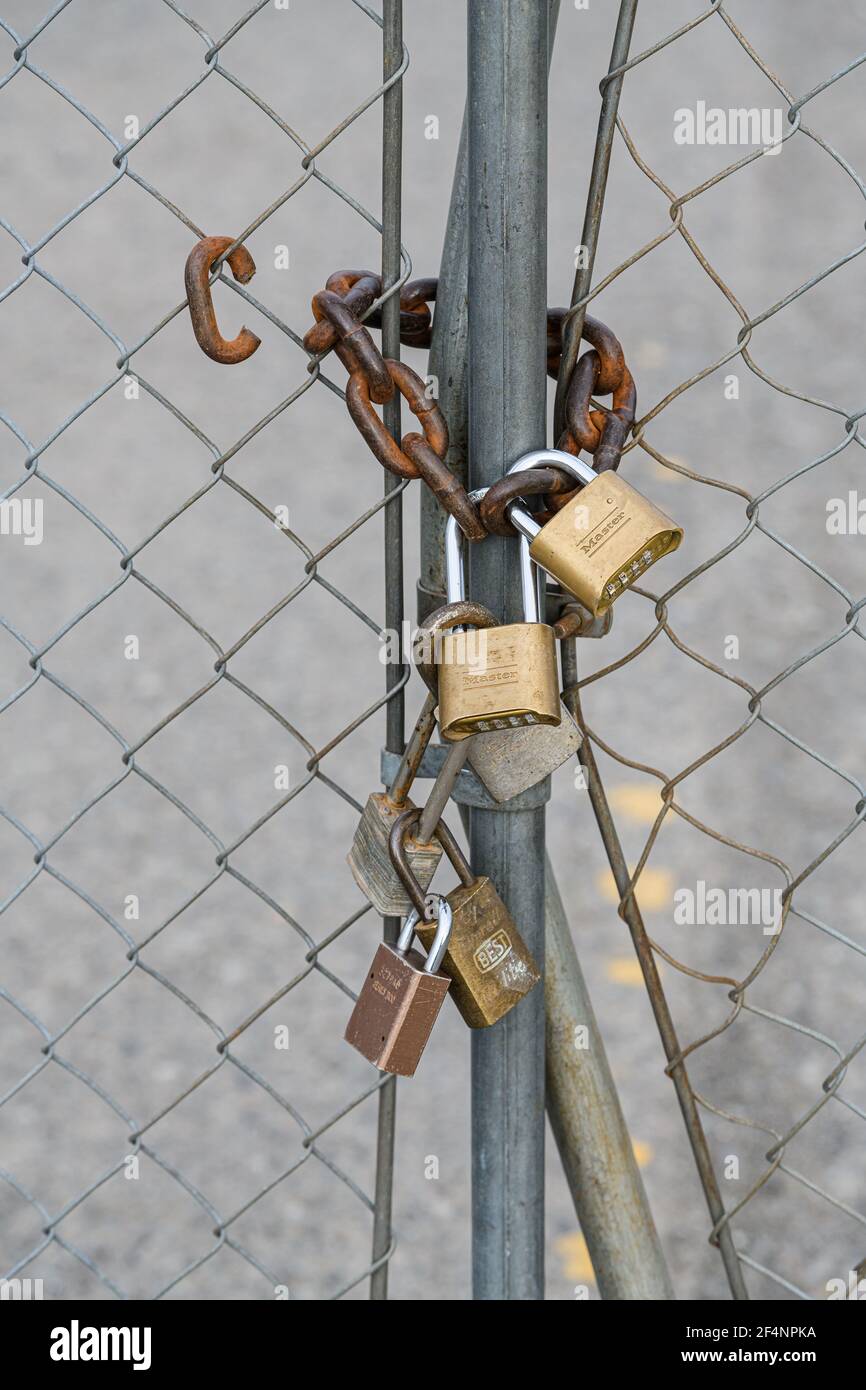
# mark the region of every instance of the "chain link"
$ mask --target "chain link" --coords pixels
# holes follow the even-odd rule
[[[481,541],[489,534],[513,536],[515,532],[505,508],[518,497],[543,496],[542,522],[564,506],[578,493],[573,477],[552,466],[502,478],[490,488],[477,511],[462,484],[444,462],[448,447],[448,425],[422,379],[408,365],[383,358],[367,327],[381,327],[381,310],[369,310],[383,292],[381,277],[367,270],[335,271],[311,301],[316,322],[304,337],[304,347],[317,357],[333,349],[351,375],[346,395],[349,413],[371,451],[383,466],[404,480],[421,477],[469,540]],[[636,391],[620,342],[604,323],[587,315],[582,335],[592,346],[577,362],[566,394],[565,429],[556,447],[577,456],[582,450],[592,454],[597,473],[617,468],[636,414]],[[405,346],[428,349],[432,336],[432,310],[439,285],[435,278],[424,278],[405,283],[400,290],[400,341]],[[398,446],[372,406],[390,401],[397,387],[424,431],[406,434]],[[547,372],[556,380],[561,360],[563,324],[569,311],[554,307],[547,312]],[[596,395],[611,395],[611,409],[602,408],[595,400]]]

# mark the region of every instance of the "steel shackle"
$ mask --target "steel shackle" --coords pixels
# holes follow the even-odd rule
[[[452,909],[446,898],[440,894],[430,893],[425,903],[436,900],[437,929],[432,943],[426,957],[424,968],[424,974],[437,974],[449,944],[453,921]],[[398,952],[405,954],[410,948],[418,923],[427,919],[422,917],[417,908],[413,907],[406,919],[400,933],[397,944]]]
[[[542,572],[534,565],[529,552],[529,542],[540,528],[526,511],[525,516],[537,527],[535,531],[527,533],[517,527],[519,533],[520,575],[524,621],[528,623],[538,623],[544,620],[541,616],[541,597],[544,581]],[[449,516],[446,522],[444,548],[445,552],[446,598],[448,603],[466,601],[465,538],[454,517]],[[489,490],[488,486],[473,491],[468,495],[473,504],[477,504]]]
[[[583,460],[563,451],[551,448],[533,451],[523,456],[507,470],[508,475],[519,473],[542,467],[555,467],[567,472],[583,485],[590,483],[600,476],[593,467]],[[505,513],[521,536],[531,543],[543,528],[523,504],[517,499],[507,505]]]

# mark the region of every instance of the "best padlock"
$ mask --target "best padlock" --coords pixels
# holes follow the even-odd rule
[[[462,882],[446,896],[453,915],[451,934],[442,961],[442,968],[453,980],[451,994],[465,1022],[472,1028],[489,1027],[510,1011],[541,980],[541,974],[518,929],[488,876],[474,876],[459,846],[442,819],[436,830],[447,856]],[[416,810],[407,810],[394,823],[390,846],[393,861],[413,902],[413,911],[408,920],[426,948],[439,935],[436,924],[426,921],[428,901],[415,881],[404,850],[404,840],[421,813]]]
[[[505,512],[519,533],[529,539],[531,558],[576,596],[595,618],[602,613],[655,562],[678,547],[684,531],[612,470],[598,475],[590,465],[566,452],[547,448],[525,455],[507,471],[511,474],[551,465],[567,471],[586,486],[542,527],[518,500],[509,504]]]
[[[559,725],[561,718],[555,636],[552,628],[539,620],[537,584],[527,555],[525,564],[521,555],[521,570],[524,622],[487,628],[475,633],[453,632],[442,637],[438,658],[439,721],[441,734],[446,739],[534,725]],[[457,524],[449,517],[445,534],[446,576],[449,602],[463,597],[462,549]],[[470,494],[473,502],[483,495],[482,490]]]
[[[414,925],[412,918],[408,917],[396,945],[381,943],[367,975],[346,1029],[345,1039],[381,1071],[406,1076],[414,1074],[452,981],[440,968],[452,930],[452,912],[447,900],[438,897],[437,922],[431,933],[431,941],[426,958],[412,948]]]
[[[388,851],[389,835],[394,822],[403,810],[414,805],[408,794],[424,752],[436,726],[436,700],[432,694],[427,698],[412,732],[399,767],[388,790],[369,796],[357,828],[347,862],[359,887],[376,909],[384,916],[405,917],[411,905],[401,881],[395,872]],[[442,854],[442,847],[434,840],[427,844],[410,838],[405,849],[416,877],[425,886],[429,885]]]

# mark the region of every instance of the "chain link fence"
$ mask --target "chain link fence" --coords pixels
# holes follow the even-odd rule
[[[408,59],[383,83],[381,17],[357,0],[318,6],[214,0],[197,14],[166,0],[135,16],[66,0],[35,25],[25,3],[4,5],[8,52],[0,96],[7,128],[2,309],[5,347],[0,725],[6,749],[0,845],[4,945],[0,1221],[5,1276],[44,1278],[46,1297],[365,1297],[367,1276],[392,1256],[391,1236],[371,1259],[378,1077],[341,1043],[350,1000],[379,928],[343,865],[358,813],[375,780],[385,704],[399,709],[403,679],[387,693],[378,637],[401,580],[399,525],[382,564],[383,512],[401,509],[347,419],[334,358],[312,364],[302,346],[311,294],[338,265],[381,266],[382,95],[402,80]],[[686,543],[642,597],[619,603],[609,638],[577,647],[581,699],[706,1124],[729,1224],[753,1297],[823,1297],[863,1261],[861,957],[858,929],[861,717],[857,704],[859,609],[857,293],[862,273],[862,57],[852,58],[855,19],[834,6],[834,26],[784,7],[667,2],[637,13],[591,302],[622,339],[638,385],[640,423],[621,472],[686,525]],[[609,883],[585,792],[571,770],[557,776],[550,835],[636,1142],[656,1154],[645,1175],[680,1297],[725,1297],[725,1286],[696,1244],[706,1230],[645,1001],[624,1010],[617,990],[630,982],[627,949],[608,920],[631,900]],[[442,1019],[446,1066],[415,1082],[396,1185],[414,1183],[402,1216],[419,1291],[462,1260],[465,1052],[457,1021]],[[563,302],[614,17],[562,6],[553,67],[551,302]],[[213,297],[226,336],[243,320],[263,338],[254,360],[226,371],[199,354],[181,298],[185,255],[203,234],[237,236],[258,262],[250,287],[221,272]],[[447,196],[454,131],[438,147],[421,106],[406,133],[406,200],[417,244],[432,242],[425,179]],[[460,82],[463,6],[414,21],[446,30],[438,70],[411,69],[438,122]],[[561,1179],[551,1178],[552,1252],[569,1241],[557,1297],[592,1279],[576,1253]],[[758,137],[745,151],[716,148],[707,109],[758,111]],[[712,892],[758,894],[755,919],[726,920]],[[448,1192],[416,1191],[431,1149],[451,1175]],[[761,55],[764,40],[780,53],[780,79]]]
[[[858,665],[863,573],[855,563],[859,429],[858,375],[845,369],[857,331],[840,302],[861,282],[843,278],[862,252],[862,180],[852,161],[858,145],[846,105],[827,100],[866,60],[843,51],[828,74],[820,44],[810,56],[810,78],[792,89],[744,34],[755,14],[716,1],[612,71],[624,80],[618,132],[631,163],[657,192],[662,225],[601,275],[584,302],[618,325],[623,290],[649,308],[655,297],[634,282],[663,284],[668,311],[657,318],[659,339],[675,325],[687,370],[655,398],[645,390],[631,449],[633,476],[657,487],[667,471],[695,487],[676,491],[677,506],[691,508],[680,578],[665,591],[642,589],[653,614],[638,636],[579,683],[609,709],[637,660],[649,701],[655,689],[650,651],[658,643],[684,694],[659,715],[679,724],[658,762],[646,752],[660,741],[644,726],[642,747],[602,716],[592,739],[610,760],[657,781],[657,796],[645,786],[648,835],[638,844],[619,899],[622,916],[667,881],[673,824],[678,820],[681,866],[671,915],[651,943],[673,997],[680,993],[669,969],[709,998],[690,1009],[688,1034],[667,1060],[672,1075],[686,1059],[711,1136],[727,1210],[712,1227],[711,1242],[730,1230],[740,1264],[763,1277],[747,1285],[756,1297],[853,1297],[862,1260],[864,1214],[859,1173],[864,1099],[859,995],[864,948],[850,917],[849,880],[864,812],[858,738],[847,721],[845,695]],[[630,91],[654,62],[674,95],[658,115],[669,123],[666,149],[657,126],[636,128],[628,118]],[[706,64],[727,43],[743,55],[736,92],[714,79]],[[795,1210],[822,1247],[812,1260],[783,1234]],[[747,225],[718,210],[736,180],[753,180],[737,211],[753,210]],[[814,213],[791,225],[780,213],[797,178]],[[690,348],[699,315],[711,320],[717,347],[703,360]],[[643,387],[667,354],[650,341],[644,351]],[[712,711],[709,742],[686,705],[698,698]],[[784,429],[785,457],[778,469],[768,422]],[[730,311],[725,322],[709,305],[707,287]],[[825,49],[841,49],[843,36],[829,24]],[[780,13],[763,26],[778,50]],[[808,122],[813,102],[816,122],[825,114],[831,135]],[[682,671],[689,662],[707,675],[698,682]],[[851,225],[838,213],[851,193]],[[718,944],[730,932],[741,937],[732,949]],[[767,389],[761,396],[743,368]]]
[[[32,29],[1,22],[14,47],[3,85],[28,102],[60,100],[59,141],[74,120],[97,132],[101,177],[48,217],[1,222],[24,264],[2,299],[67,331],[68,350],[86,357],[88,388],[70,410],[48,370],[41,399],[6,397],[2,419],[17,448],[7,452],[3,495],[10,518],[42,510],[46,551],[54,552],[50,602],[39,604],[40,567],[17,554],[21,575],[4,622],[4,736],[40,740],[42,758],[33,793],[4,806],[7,931],[19,950],[2,997],[12,1020],[3,1106],[28,1160],[3,1169],[14,1248],[8,1278],[44,1270],[46,1288],[139,1297],[235,1288],[237,1296],[345,1295],[369,1275],[370,1161],[338,1140],[340,1121],[379,1089],[379,1076],[323,1046],[318,1076],[310,1064],[296,1000],[326,1019],[335,1045],[352,996],[339,954],[342,935],[369,911],[354,892],[350,909],[324,914],[306,875],[336,873],[361,805],[343,783],[338,752],[386,701],[376,642],[365,643],[369,680],[357,675],[325,705],[314,685],[330,683],[339,653],[358,654],[352,626],[379,633],[383,622],[365,609],[374,585],[348,582],[333,558],[360,533],[366,538],[386,503],[373,499],[377,469],[339,506],[327,440],[308,440],[304,459],[275,434],[311,391],[343,391],[300,344],[310,306],[302,301],[296,331],[279,311],[224,271],[218,312],[265,319],[272,331],[262,350],[276,359],[272,380],[256,388],[201,364],[178,293],[186,244],[206,234],[189,210],[244,220],[241,242],[277,225],[270,289],[294,250],[287,214],[336,221],[346,244],[378,253],[379,217],[328,169],[328,153],[400,77],[381,82],[381,19],[367,4],[344,5],[342,20],[370,60],[354,100],[342,87],[340,119],[311,113],[304,138],[262,94],[256,56],[273,41],[285,63],[295,41],[320,63],[327,52],[311,18],[261,0],[212,30],[176,3],[153,7],[141,25],[113,17],[100,44],[135,70],[166,57],[161,105],[109,122],[87,106],[87,84],[64,77],[64,44],[87,17],[65,0]],[[186,171],[206,126],[228,133],[214,106],[232,99],[252,108],[256,151],[275,133],[270,169],[223,213],[214,194],[214,162],[204,161],[205,187]],[[78,232],[91,259],[100,237],[126,238],[126,276],[135,277],[140,257],[163,261],[170,271],[129,313],[108,250],[97,250],[99,286],[66,273],[61,246]],[[290,1183],[299,1213],[314,1193],[316,1207],[288,1224],[316,1233],[327,1211],[354,1234],[355,1267],[336,1251],[305,1276],[290,1255],[291,1229],[269,1236]],[[147,175],[147,150],[169,123],[187,145],[161,188]],[[269,1139],[271,1172],[248,1152],[242,1175],[226,1131],[238,1125]],[[93,479],[87,433],[106,428],[106,402],[117,455]],[[322,851],[309,866],[291,852],[298,818],[321,825]],[[212,408],[214,387],[237,399],[244,428]],[[38,1001],[55,970],[68,982],[50,1015]],[[305,624],[329,634],[315,678]],[[106,204],[127,197],[138,238],[120,214],[97,221]],[[135,508],[119,523],[112,493],[135,491]],[[73,142],[77,177],[57,182],[66,196],[91,158]],[[131,700],[127,710],[100,698],[114,682]],[[54,758],[75,766],[56,798]],[[70,1283],[60,1252],[94,1277]],[[127,469],[149,474],[147,507]],[[231,151],[218,158],[220,186],[233,175]],[[265,450],[282,453],[280,468],[262,471]],[[188,365],[199,391],[175,390]],[[144,678],[135,697],[124,664]],[[304,1181],[307,1167],[318,1167],[328,1180]],[[165,856],[155,883],[149,856]],[[268,192],[250,221],[259,183]]]

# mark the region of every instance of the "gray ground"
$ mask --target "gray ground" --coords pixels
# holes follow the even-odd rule
[[[305,966],[301,927],[318,943],[363,905],[344,862],[355,810],[323,780],[307,786],[229,857],[237,876],[215,876],[216,845],[153,784],[165,787],[229,847],[277,803],[276,765],[300,787],[308,752],[264,709],[224,678],[136,753],[133,773],[95,711],[132,746],[214,677],[215,654],[190,619],[228,650],[303,577],[304,556],[237,492],[220,483],[144,547],[130,576],[45,654],[39,680],[2,714],[3,804],[33,838],[0,821],[0,896],[34,874],[33,849],[67,830],[3,918],[4,1039],[0,1057],[0,1163],[18,1186],[0,1184],[0,1264],[44,1279],[46,1297],[150,1296],[194,1266],[168,1297],[269,1298],[275,1281],[299,1298],[321,1298],[353,1280],[369,1259],[370,1215],[341,1176],[372,1192],[376,1100],[369,1098],[304,1150],[297,1115],[313,1132],[358,1096],[374,1074],[341,1040],[350,1001],[329,975],[313,972],[240,1035],[224,1065],[178,1101],[219,1060],[208,1018],[229,1034]],[[20,495],[45,499],[44,544],[0,537],[0,580],[5,618],[36,650],[123,577],[117,550],[80,507],[132,549],[209,479],[212,454],[184,420],[225,450],[306,379],[304,355],[261,314],[218,288],[216,310],[228,336],[244,321],[264,340],[255,359],[230,371],[204,359],[183,313],[134,356],[145,389],[132,401],[115,385],[45,448],[39,466],[80,508],[34,479]],[[861,649],[852,633],[768,694],[763,715],[823,758],[818,762],[763,722],[678,787],[678,804],[716,832],[775,858],[749,857],[669,815],[639,894],[654,939],[693,968],[742,980],[767,944],[759,926],[679,926],[673,920],[673,891],[691,885],[776,888],[803,871],[853,819],[862,759]],[[822,1098],[821,1082],[863,1031],[862,872],[856,831],[801,887],[778,949],[746,998],[754,1009],[691,1060],[695,1085],[714,1106],[782,1134]],[[679,1297],[715,1300],[727,1292],[657,1036],[615,905],[588,800],[567,769],[557,776],[549,819],[551,849]],[[837,415],[787,397],[735,361],[740,399],[726,400],[720,371],[675,401],[646,433],[652,447],[696,472],[757,493],[842,441],[844,416],[861,408],[863,262],[856,258],[753,334],[753,359],[774,381],[838,407]],[[826,501],[857,488],[861,455],[854,444],[766,501],[758,532],[670,603],[678,640],[756,688],[845,627],[848,599],[783,547],[796,547],[856,599],[862,589],[862,538],[827,535]],[[843,167],[802,134],[685,207],[686,226],[753,316],[862,242],[863,197]],[[415,1082],[399,1085],[393,1295],[408,1299],[468,1297],[468,1032],[447,1008]],[[843,1088],[789,1145],[781,1170],[746,1208],[735,1229],[742,1250],[815,1298],[862,1260],[864,1073],[855,1058]],[[239,89],[214,73],[131,153],[128,167],[211,234],[236,233],[301,174],[297,148]],[[114,6],[75,0],[32,45],[29,58],[120,137],[131,113],[143,126],[202,72],[203,42],[167,5]],[[50,241],[36,261],[131,346],[178,303],[190,233],[173,214],[127,177]],[[323,588],[313,584],[232,657],[228,670],[319,749],[382,694],[377,636]],[[379,31],[349,2],[294,0],[286,13],[267,6],[222,52],[223,65],[313,145],[377,84]],[[293,528],[314,553],[380,496],[381,476],[334,394],[316,385],[233,457],[226,472],[267,506],[289,505]],[[624,756],[676,775],[742,725],[749,696],[661,640],[585,694],[589,723]],[[595,309],[623,338],[644,410],[734,345],[740,320],[675,236],[604,292]],[[436,273],[464,96],[464,5],[429,1],[406,6],[405,239],[418,274]],[[119,349],[46,279],[33,275],[2,304],[2,411],[35,448],[114,377]],[[629,76],[621,110],[641,153],[677,193],[694,187],[745,151],[673,143],[673,111],[682,106],[785,106],[717,16]],[[105,137],[33,74],[22,70],[1,90],[3,218],[32,244],[116,173]],[[550,301],[567,301],[615,6],[563,4],[551,93]],[[309,297],[334,267],[377,265],[377,234],[323,184],[311,180],[250,237],[256,297],[299,333],[309,324]],[[729,7],[755,47],[795,95],[810,90],[858,54],[865,6],[764,2]],[[622,471],[686,525],[687,541],[658,582],[672,584],[741,534],[744,499],[676,476],[636,450]],[[665,199],[617,146],[597,271],[607,271],[670,224]],[[552,1141],[549,1146],[548,1297],[567,1300],[592,1277]],[[319,169],[374,211],[379,204],[379,107],[372,108],[321,155]],[[375,519],[321,562],[319,575],[382,621],[381,520]],[[809,103],[802,118],[856,168],[864,163],[863,68]],[[763,1174],[771,1137],[711,1116],[707,1124],[729,1207]],[[636,860],[655,812],[652,777],[602,759],[627,852]],[[727,989],[663,969],[683,1041],[718,1028],[728,1013]],[[358,802],[377,784],[378,716],[340,743],[321,768]],[[653,626],[651,605],[626,596],[608,640],[580,648],[585,673],[624,656]],[[374,948],[377,921],[368,912],[322,954],[322,966],[354,988]],[[635,53],[701,11],[697,2],[642,5]],[[0,630],[0,699],[32,680],[28,649]],[[214,37],[238,19],[239,0],[207,0],[194,13]],[[407,494],[407,602],[417,573],[417,488]],[[4,431],[0,487],[19,477],[25,447]],[[306,1161],[223,1230],[262,1270],[211,1233],[306,1155]],[[5,0],[3,17],[23,35],[35,22],[27,0]],[[21,274],[20,250],[10,234],[0,241],[3,284]],[[137,1127],[145,1125],[137,1180],[122,1168]],[[781,1284],[750,1273],[754,1297],[789,1298]],[[127,952],[171,919],[131,967]],[[40,1229],[72,1205],[44,1250]],[[278,245],[290,247],[290,271],[273,267]],[[139,920],[123,917],[129,894],[140,900]],[[139,660],[123,656],[128,636],[139,637]],[[439,117],[439,140],[424,138],[429,115]]]

